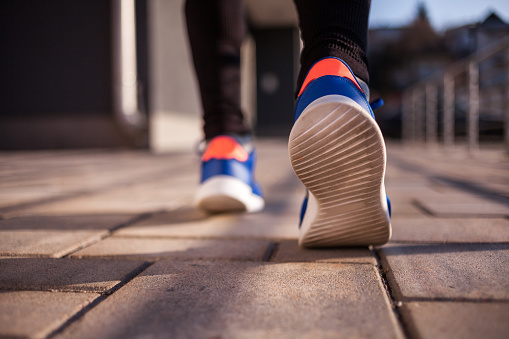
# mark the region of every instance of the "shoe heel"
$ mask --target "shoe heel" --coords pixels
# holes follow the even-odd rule
[[[199,208],[212,213],[241,211],[252,212],[256,212],[262,210],[264,206],[264,199],[253,193],[251,187],[240,180],[230,176],[225,176],[218,175],[205,181],[199,188],[195,198],[195,205]]]
[[[387,242],[391,232],[390,222],[384,195],[385,156],[385,147],[382,135],[376,123],[369,113],[348,97],[337,95],[327,95],[316,100],[305,109],[295,123],[289,138],[289,153],[292,166],[297,176],[310,192],[310,198],[316,200],[309,203],[316,208],[307,211],[302,223],[299,244],[308,247],[347,246],[356,246],[379,245]]]

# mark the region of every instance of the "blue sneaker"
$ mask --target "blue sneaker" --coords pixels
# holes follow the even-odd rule
[[[198,208],[214,213],[239,211],[254,212],[262,210],[264,206],[264,201],[260,187],[254,179],[254,170],[256,158],[255,151],[250,142],[242,144],[239,138],[227,135],[220,135],[209,141],[202,156],[201,179],[201,183],[195,198],[195,202]]]
[[[360,246],[379,245],[386,243],[391,236],[390,205],[386,196],[384,181],[386,165],[386,152],[383,136],[374,118],[373,112],[359,83],[351,70],[342,60],[335,58],[326,58],[317,62],[308,73],[298,97],[295,113],[295,122],[289,137],[289,153],[292,166],[297,176],[307,188],[308,192],[301,214],[299,245],[306,247]]]

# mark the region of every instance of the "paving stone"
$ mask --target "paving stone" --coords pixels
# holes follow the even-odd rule
[[[401,337],[380,281],[374,259],[367,249],[303,250],[296,245],[298,216],[304,190],[290,168],[286,147],[287,140],[260,140],[257,176],[264,189],[267,205],[265,211],[257,214],[200,216],[189,208],[197,183],[199,168],[196,156],[175,154],[155,156],[146,152],[112,151],[0,153],[0,219],[0,244],[0,290],[80,291],[75,295],[86,296],[107,293],[121,281],[134,276],[156,258],[186,260],[161,260],[92,309],[63,333],[61,337],[314,337]],[[387,191],[393,202],[394,243],[383,248],[380,252],[394,296],[405,303],[401,309],[404,319],[415,319],[414,336],[452,337],[455,333],[439,331],[449,325],[461,335],[494,336],[508,328],[499,326],[507,317],[509,282],[507,218],[509,206],[502,197],[509,197],[509,162],[502,157],[482,154],[480,158],[471,158],[457,150],[449,156],[445,152],[403,147],[388,143]],[[125,221],[106,220],[113,213],[125,214],[127,220],[143,213],[159,212],[154,217],[118,230],[113,237],[98,243],[77,255],[87,259],[12,258],[8,256],[62,255],[96,239]],[[67,313],[51,312],[58,303],[51,298],[75,293],[37,292],[48,296],[47,311],[39,317],[52,326],[52,319],[64,319],[90,301],[62,301],[62,305],[77,305]],[[44,297],[20,297],[19,314],[29,314]],[[270,263],[260,263],[271,241],[278,241],[279,247]],[[38,205],[28,203],[67,194],[75,197]],[[448,218],[434,218],[414,204],[416,199],[431,212]],[[101,213],[97,222],[87,222],[86,217]],[[404,240],[436,244],[405,244]],[[33,215],[33,218],[9,218],[17,215]],[[10,248],[1,253],[1,244],[8,244]],[[212,261],[189,261],[196,258],[208,258]],[[116,258],[107,261],[95,255]],[[0,323],[6,312],[0,310]],[[470,303],[466,300],[491,301]],[[28,323],[27,332],[34,333]]]
[[[355,248],[333,249],[306,249],[298,246],[297,241],[281,241],[278,245],[277,251],[272,260],[270,261],[277,262],[306,262],[329,263],[346,263],[367,264],[376,265],[376,260],[374,256],[368,248]]]
[[[369,265],[359,265],[295,263],[285,264],[237,262],[225,262],[159,261],[86,314],[83,318],[66,329],[58,338],[121,338],[125,337],[178,338],[344,338],[358,337],[397,338],[402,337],[375,268]]]
[[[395,218],[414,216],[416,217],[429,215],[427,213],[418,207],[413,203],[409,202],[408,203],[404,203],[392,202],[392,199],[391,202],[391,219],[397,219]],[[391,198],[390,195],[389,198]]]
[[[103,237],[108,234],[108,230],[119,226],[133,219],[133,216],[125,215],[78,215],[74,216],[50,216],[22,217],[0,220],[0,255],[11,256],[18,256],[61,257],[79,248],[93,243],[99,240]]]
[[[93,293],[44,292],[40,291],[2,291],[0,295],[0,337],[17,337],[46,338],[49,334],[57,329],[71,317],[95,299],[99,297],[99,294]]]
[[[91,188],[71,193],[68,198],[55,201],[51,201],[31,206],[24,206],[2,212],[6,217],[38,215],[71,215],[94,214],[136,214],[174,209],[183,202],[191,204],[194,191],[197,186],[198,166],[195,170],[168,170],[169,175],[163,177],[159,174],[151,179],[151,171],[146,171],[146,179],[140,176],[136,181],[123,183],[115,178],[111,178],[112,184],[105,183],[107,188],[95,187],[95,182]],[[72,181],[80,181],[82,178],[73,178]]]
[[[148,238],[111,237],[75,253],[71,257],[78,258],[89,257],[99,257],[129,259],[144,259],[148,260],[161,259],[221,259],[262,261],[270,243],[268,240],[244,240],[240,239],[230,240],[200,239],[172,239]]]
[[[405,200],[410,201],[415,198],[421,196],[433,196],[441,193],[437,191],[437,190],[428,183],[426,186],[419,187],[415,187],[410,184],[407,186],[404,185],[405,181],[404,179],[403,182],[400,176],[393,178],[393,182],[392,184],[386,181],[386,186],[391,190],[387,192],[390,196],[392,200]],[[416,178],[408,179],[410,183],[414,180],[422,179],[422,177],[418,177]]]
[[[0,177],[11,179],[1,181],[0,188],[5,189],[12,189],[17,188],[22,192],[48,189],[54,192],[61,192],[78,191],[101,188],[124,183],[129,184],[134,180],[138,181],[148,173],[152,179],[157,174],[162,174],[168,170],[179,171],[182,166],[194,163],[189,155],[172,154],[171,156],[155,156],[149,152],[129,151],[108,151],[104,152],[96,150],[89,151],[80,151],[69,153],[59,151],[39,152],[28,152],[26,159],[13,159],[4,153],[0,155],[10,166],[10,170],[2,170],[6,167],[0,168]]]
[[[80,247],[88,245],[100,240],[104,236],[108,234],[108,231],[68,231],[32,230],[34,231],[25,230],[15,231],[17,230],[8,231],[0,230],[0,255],[17,257],[16,256],[44,257],[59,258],[80,248]]]
[[[487,299],[504,300],[509,299],[509,250],[509,244],[425,244],[421,245],[403,244],[384,246],[380,251],[384,267],[388,269],[387,274],[390,284],[398,299],[407,300],[414,298],[452,298]]]
[[[136,215],[144,213],[166,210],[171,210],[177,208],[183,199],[186,198],[190,204],[192,200],[192,195],[188,193],[186,197],[183,197],[175,192],[159,191],[155,188],[149,191],[143,192],[128,190],[123,190],[92,194],[34,206],[3,213],[7,217],[23,216],[66,215],[103,214],[129,214]]]
[[[416,189],[409,187],[402,188],[398,187],[392,187],[388,185],[387,191],[392,203],[393,211],[393,217],[405,217],[410,215],[429,214],[434,214],[437,216],[452,217],[456,216],[461,217],[466,217],[473,216],[477,217],[485,215],[490,216],[504,216],[505,210],[509,211],[509,205],[505,206],[502,202],[501,198],[486,199],[474,194],[452,189],[445,187],[441,188],[437,187],[432,189],[427,187]]]
[[[160,213],[117,231],[114,235],[144,237],[186,237],[225,238],[247,238],[296,239],[298,235],[298,212],[288,213],[278,210],[280,207],[273,205],[263,212],[251,214],[230,214],[208,215],[194,208],[187,207],[168,212]]]
[[[398,176],[392,176],[388,176],[386,181],[386,185],[392,189],[397,189],[404,188],[409,189],[411,188],[415,190],[425,189],[427,187],[431,185],[428,179],[422,176],[413,175],[411,176],[400,175]],[[390,162],[388,162],[388,166],[391,166]],[[387,172],[389,173],[389,169]]]
[[[288,155],[287,146],[284,147],[284,152],[278,152],[278,154],[268,154],[262,150],[258,149],[257,167],[255,173],[255,177],[262,185],[262,189],[271,189],[275,186],[286,187],[286,188],[290,187],[300,185],[300,182],[295,175],[291,167]]]
[[[388,185],[388,193],[392,202],[396,203],[413,203],[416,201],[437,201],[456,202],[460,201],[467,202],[487,202],[484,200],[477,195],[445,186],[429,185],[425,187],[413,188],[415,187],[405,187],[395,186],[395,187]]]
[[[265,195],[265,200],[266,204],[263,213],[266,214],[271,214],[274,216],[285,214],[299,219],[301,208],[306,192],[303,185],[299,184],[299,186],[291,189],[279,186],[278,186],[273,190],[269,190]]]
[[[401,309],[402,316],[406,323],[410,324],[410,331],[417,337],[425,339],[448,338],[454,339],[455,338],[462,339],[477,338],[504,339],[508,337],[509,329],[509,302],[499,303],[494,302],[490,303],[474,302],[412,302],[403,306]]]
[[[103,292],[107,292],[125,279],[140,271],[145,263],[141,261],[115,260],[83,260],[61,259],[33,258],[11,258],[7,259],[0,259],[0,290],[38,290]]]
[[[422,216],[418,217],[396,218],[392,220],[393,231],[391,241],[407,242],[410,241],[447,243],[452,242],[483,243],[492,243],[509,242],[509,219],[504,219],[490,218],[486,219],[478,218],[438,218]]]
[[[132,220],[133,216],[129,214],[98,214],[94,215],[88,214],[82,215],[52,216],[43,216],[17,217],[8,219],[0,220],[0,230],[84,230],[110,230],[122,225]]]
[[[192,163],[178,155],[172,155],[172,159],[168,158],[161,159],[146,152],[127,152],[125,157],[118,152],[113,152],[98,159],[96,154],[87,154],[83,153],[59,157],[58,152],[48,152],[46,155],[47,159],[41,163],[33,152],[34,159],[29,159],[11,164],[12,171],[0,171],[0,201],[4,195],[13,197],[12,202],[3,204],[4,208],[0,207],[0,211],[10,216],[17,215],[15,212],[28,207],[15,205],[28,203],[33,215],[37,214],[36,210],[49,202],[37,201],[40,199],[91,194],[97,191],[104,191],[146,182],[152,180],[156,180],[163,175],[173,172],[184,178],[188,170],[184,171],[180,168]],[[53,211],[64,213],[61,209],[54,207]],[[21,196],[33,197],[28,199],[16,199]]]
[[[442,198],[444,199],[435,199],[431,201],[427,201],[422,199],[418,200],[421,205],[433,214],[437,216],[477,216],[479,217],[488,216],[498,217],[509,216],[509,204],[505,204],[497,202],[493,202],[482,199],[463,199],[463,201],[459,201],[456,199]]]
[[[20,204],[24,204],[44,199],[52,198],[58,195],[53,192],[37,191],[26,190],[12,189],[8,189],[2,188],[0,191],[0,208],[5,208],[9,206]]]
[[[472,168],[466,168],[461,172],[456,168],[443,170],[439,167],[432,169],[437,173],[435,176],[435,182],[449,188],[456,189],[457,191],[468,192],[493,199],[499,199],[507,201],[509,197],[507,196],[508,190],[507,180],[506,175],[502,177],[496,173],[490,173],[491,171],[484,169],[483,171],[479,172]],[[503,170],[507,172],[509,167]],[[461,168],[461,164],[457,167]]]

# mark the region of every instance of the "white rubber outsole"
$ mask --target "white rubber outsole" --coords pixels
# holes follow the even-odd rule
[[[242,181],[231,176],[223,175],[217,175],[207,180],[201,184],[195,198],[195,204],[198,208],[213,213],[242,211],[249,212],[256,212],[262,210],[264,206],[264,202],[263,198],[253,193],[251,187]]]
[[[384,182],[386,163],[385,145],[380,129],[368,112],[350,98],[338,95],[329,95],[317,99],[306,108],[294,124],[289,139],[289,153],[292,166],[297,176],[309,191],[308,203],[305,215],[301,225],[299,240],[299,245],[306,247],[324,247],[381,245],[389,240],[391,233],[390,221],[385,193]]]

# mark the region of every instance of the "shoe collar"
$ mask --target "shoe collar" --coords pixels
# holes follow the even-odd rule
[[[315,62],[308,72],[302,85],[299,93],[298,97],[302,94],[310,82],[319,78],[327,75],[340,76],[346,78],[352,82],[361,92],[364,92],[362,88],[354,74],[347,64],[342,60],[338,58],[332,57],[326,57]]]
[[[254,149],[252,145],[251,137],[231,135],[225,135],[227,134],[217,136],[206,142],[204,149],[201,155],[202,161],[208,161],[212,159],[220,159],[229,160],[234,159],[243,162],[247,161]]]

